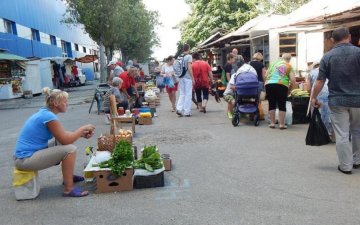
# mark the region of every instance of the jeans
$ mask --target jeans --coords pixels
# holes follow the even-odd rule
[[[184,115],[189,115],[191,114],[192,90],[192,80],[190,79],[184,78],[180,78],[179,83],[179,97],[178,102],[176,107],[178,112],[183,114]]]
[[[336,137],[336,149],[338,156],[340,169],[347,171],[351,171],[354,164],[359,165],[360,163],[360,108],[356,108],[336,106],[329,106],[331,114],[331,119]],[[351,133],[351,143],[349,140],[349,136]]]

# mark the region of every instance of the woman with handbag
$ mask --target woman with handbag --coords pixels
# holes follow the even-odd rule
[[[171,111],[174,112],[176,111],[176,104],[175,106],[176,100],[176,92],[178,87],[178,83],[179,81],[175,74],[173,66],[175,60],[173,56],[170,56],[166,58],[166,62],[163,66],[161,70],[161,76],[165,77],[164,78],[164,81],[165,87],[169,97],[171,104]]]
[[[192,54],[193,60],[192,67],[194,79],[194,86],[198,107],[200,112],[206,113],[206,106],[208,101],[209,95],[210,81],[212,84],[213,80],[213,77],[212,70],[209,64],[201,59],[201,55],[196,52]]]

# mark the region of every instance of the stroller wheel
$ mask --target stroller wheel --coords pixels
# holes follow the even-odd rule
[[[259,120],[259,116],[257,113],[254,117],[254,125],[257,126],[258,126],[260,121]]]
[[[239,118],[240,120],[239,115],[240,114],[234,114],[232,119],[232,123],[234,127],[238,126],[239,122]]]

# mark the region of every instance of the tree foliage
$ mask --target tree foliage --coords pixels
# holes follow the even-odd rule
[[[192,42],[196,44],[210,36],[212,29],[219,28],[229,31],[231,31],[239,27],[252,18],[254,18],[259,13],[256,9],[256,1],[238,0],[185,0],[191,6],[192,12],[189,18],[180,25],[181,36],[182,34],[181,42],[186,43]]]
[[[105,46],[109,61],[112,55],[112,51],[116,49],[121,49],[126,61],[129,58],[137,58],[141,60],[147,59],[152,53],[151,48],[159,42],[154,28],[159,24],[157,12],[147,10],[141,0],[67,0],[68,8],[63,21],[70,24],[83,24],[86,31],[94,41]]]

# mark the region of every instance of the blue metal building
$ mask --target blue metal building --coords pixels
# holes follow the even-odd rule
[[[60,56],[72,58],[79,57],[89,54],[97,54],[97,45],[84,31],[81,27],[70,26],[60,22],[66,10],[66,6],[63,0],[0,0],[0,49],[5,49],[10,53],[26,57],[37,57],[39,58]]]

